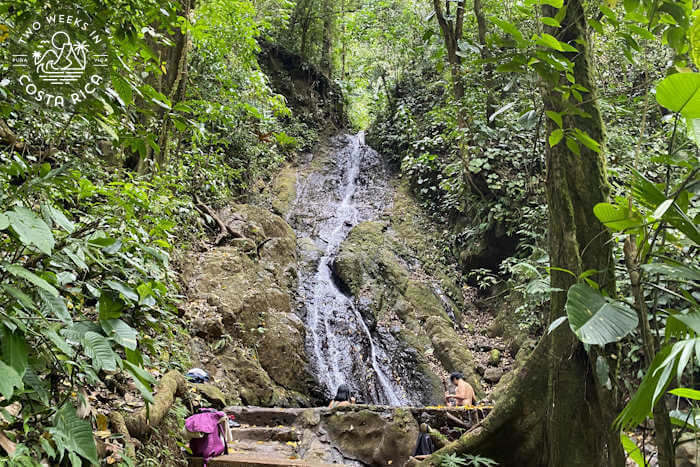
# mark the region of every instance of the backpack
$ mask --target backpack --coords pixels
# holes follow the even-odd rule
[[[432,454],[436,450],[433,442],[429,434],[425,433],[418,434],[419,435],[414,455],[415,456]]]
[[[225,440],[225,436],[221,422],[222,418],[227,422],[228,418],[224,412],[217,411],[213,409],[200,409],[199,413],[193,415],[187,418],[185,422],[185,426],[186,430],[192,433],[197,433],[202,435],[201,437],[190,439],[190,445],[193,455],[204,459],[204,466],[212,458],[227,452],[227,446]]]

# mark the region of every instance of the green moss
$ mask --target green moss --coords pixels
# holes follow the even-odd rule
[[[271,196],[271,204],[275,213],[284,217],[288,215],[292,204],[296,198],[297,194],[296,188],[297,186],[297,172],[294,168],[287,166],[280,171],[274,181]]]

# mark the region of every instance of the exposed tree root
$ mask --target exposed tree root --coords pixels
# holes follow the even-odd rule
[[[543,465],[545,452],[542,448],[544,440],[544,420],[546,413],[543,406],[546,400],[548,379],[547,370],[547,339],[543,339],[533,352],[527,362],[518,372],[504,394],[498,397],[498,402],[494,409],[483,421],[476,425],[459,439],[445,446],[418,465],[423,466],[439,465],[440,457],[445,454],[455,454],[474,453],[494,459],[502,466],[510,466],[533,467]]]
[[[176,396],[186,396],[186,381],[183,375],[176,370],[172,370],[163,376],[157,386],[156,393],[154,397],[155,401],[148,409],[145,408],[132,416],[125,418],[125,425],[130,436],[141,440],[147,435],[151,428],[156,427],[168,413],[175,400]]]
[[[240,232],[236,230],[222,220],[218,214],[210,207],[200,201],[196,195],[194,196],[195,202],[195,207],[201,214],[205,214],[212,218],[217,224],[220,230],[219,234],[214,241],[214,245],[219,245],[226,237],[239,238],[244,238],[244,235]]]
[[[140,442],[131,438],[124,417],[122,413],[114,411],[110,413],[109,419],[112,426],[113,432],[121,434],[124,436],[124,448],[126,455],[130,458],[135,458],[136,444],[140,444]]]

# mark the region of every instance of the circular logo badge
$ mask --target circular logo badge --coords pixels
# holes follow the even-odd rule
[[[40,18],[31,18],[16,25],[10,36],[11,71],[16,85],[26,97],[43,105],[67,110],[93,99],[102,93],[108,82],[109,72],[108,38],[105,31],[78,10],[72,11],[62,10],[60,11],[48,11]]]

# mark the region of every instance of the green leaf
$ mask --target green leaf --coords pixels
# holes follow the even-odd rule
[[[660,263],[651,263],[649,264],[642,265],[642,269],[649,274],[659,274],[665,276],[665,280],[676,281],[700,281],[700,270],[691,266],[675,265]]]
[[[130,84],[123,78],[116,74],[112,74],[112,85],[114,89],[119,96],[123,103],[127,106],[133,103],[133,92]]]
[[[562,114],[554,111],[546,111],[546,115],[553,121],[557,124],[559,128],[563,128],[563,123]]]
[[[101,321],[102,328],[108,336],[114,339],[120,345],[131,350],[135,350],[137,346],[137,342],[138,332],[122,320],[118,319],[109,319]]]
[[[151,389],[153,384],[156,382],[149,372],[129,361],[124,361],[124,365],[128,373],[131,374],[139,390],[146,401],[150,403],[154,403],[153,394]]]
[[[577,140],[582,144],[597,153],[600,153],[601,150],[600,145],[597,141],[590,137],[586,132],[576,128],[575,135]]]
[[[563,139],[564,133],[562,129],[556,129],[554,130],[553,130],[549,137],[549,141],[550,147],[555,147]]]
[[[567,316],[561,316],[553,321],[548,328],[547,333],[548,334],[552,333],[555,330],[565,322],[568,318]]]
[[[22,243],[28,246],[34,246],[43,253],[50,255],[55,243],[53,235],[47,224],[32,211],[23,207],[17,207],[13,210],[6,213],[9,220],[10,226],[17,235]]]
[[[636,426],[640,423],[651,413],[653,406],[670,382],[673,366],[669,372],[663,373],[657,370],[661,368],[661,364],[671,352],[671,346],[663,346],[654,358],[642,381],[637,390],[615,421],[615,425],[623,429],[628,429]]]
[[[36,311],[37,307],[32,298],[21,290],[9,284],[0,284],[3,289],[19,303],[27,309]]]
[[[695,311],[685,314],[677,313],[669,316],[668,320],[676,320],[684,324],[687,328],[689,330],[697,335],[700,335],[700,311]]]
[[[54,426],[48,430],[53,436],[61,453],[66,451],[78,454],[87,460],[93,465],[99,465],[93,432],[91,423],[78,417],[74,408],[67,403],[57,412],[54,418]]]
[[[576,284],[569,289],[567,296],[566,309],[571,329],[584,344],[602,345],[619,341],[636,328],[638,322],[637,314],[624,303],[607,299],[599,292],[586,285]]]
[[[563,7],[563,0],[541,0],[540,4],[544,4],[549,5],[555,8],[559,9]]]
[[[656,97],[658,104],[674,112],[682,113],[685,116],[691,118],[700,118],[700,73],[677,73],[667,77],[659,83],[656,89]]]
[[[66,306],[64,297],[58,296],[54,296],[39,289],[39,295],[44,305],[42,308],[45,314],[54,316],[67,325],[72,323],[72,318]]]
[[[3,230],[9,227],[9,219],[7,215],[3,213],[0,213],[0,230]]]
[[[574,138],[567,136],[566,139],[566,145],[569,150],[576,155],[579,156],[581,155],[581,150],[579,145]]]
[[[54,296],[59,296],[58,290],[46,281],[30,271],[20,266],[7,263],[3,263],[2,267],[14,276],[21,278],[36,286]]]
[[[107,371],[116,371],[117,368],[116,357],[107,339],[103,336],[91,331],[85,333],[83,339],[83,343],[86,353],[92,360],[97,370],[103,369]]]
[[[634,176],[632,187],[633,194],[640,203],[654,210],[655,210],[666,200],[666,196],[650,181],[643,175],[635,169],[630,169]],[[664,215],[664,220],[668,222],[687,236],[687,237],[698,245],[700,245],[700,231],[696,225],[680,207],[675,201]]]
[[[669,392],[674,395],[680,397],[696,400],[700,400],[700,391],[688,388],[677,388],[670,391]]]
[[[70,344],[53,329],[49,329],[46,331],[46,335],[57,348],[62,352],[73,359],[75,353],[73,349]]]
[[[576,48],[566,43],[562,42],[558,40],[553,36],[547,33],[543,33],[539,36],[535,35],[533,38],[534,41],[540,45],[551,48],[558,51],[563,52],[579,52]]]
[[[522,34],[516,26],[506,21],[501,19],[494,16],[490,16],[489,20],[505,32],[509,34],[520,44],[525,42]]]
[[[138,302],[139,298],[138,293],[134,289],[119,281],[113,280],[106,280],[105,283],[107,285],[113,290],[121,294],[126,298],[134,302]]]
[[[11,400],[14,393],[14,388],[23,389],[23,383],[21,377],[13,367],[7,365],[4,361],[0,360],[0,395],[7,400]]]
[[[542,17],[541,19],[542,23],[549,26],[558,28],[562,25],[555,19],[551,17]]]
[[[97,312],[98,310],[100,320],[113,319],[119,318],[121,316],[121,312],[124,308],[124,304],[118,296],[112,292],[103,290],[100,295],[97,307]]]
[[[639,214],[630,210],[627,206],[615,205],[608,203],[599,203],[594,208],[594,213],[599,220],[608,228],[616,232],[621,232],[630,229],[636,229],[645,223]]]
[[[28,366],[29,347],[26,342],[24,336],[10,330],[2,325],[2,360],[14,369],[21,379],[23,377]]]
[[[621,432],[620,435],[621,443],[625,451],[629,457],[631,459],[639,466],[645,466],[646,464],[644,457],[640,449],[632,439],[625,434]]]
[[[690,53],[692,60],[696,67],[700,67],[700,10],[695,10],[692,15],[692,22],[691,26],[688,30],[688,36],[690,49]]]
[[[69,220],[61,211],[52,206],[48,205],[43,205],[42,210],[48,218],[50,218],[55,224],[63,229],[68,233],[72,233],[75,231],[75,227],[74,223]]]

